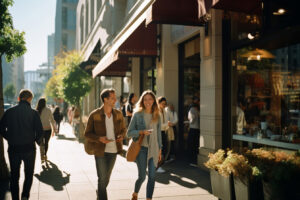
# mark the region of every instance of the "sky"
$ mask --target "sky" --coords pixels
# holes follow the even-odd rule
[[[27,50],[24,56],[24,67],[25,71],[34,70],[38,68],[38,66],[47,61],[47,36],[54,33],[55,28],[55,16],[56,0],[14,0],[14,3],[12,7],[9,7],[9,10],[13,18],[13,22],[14,28],[20,31],[24,31],[25,33],[26,46]]]

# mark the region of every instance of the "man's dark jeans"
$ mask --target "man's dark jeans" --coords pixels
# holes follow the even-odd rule
[[[34,150],[27,152],[16,152],[10,151],[8,152],[10,164],[11,171],[10,186],[12,196],[12,200],[19,200],[19,185],[20,171],[21,163],[23,160],[24,164],[25,179],[24,181],[22,195],[20,196],[29,198],[30,194],[30,190],[32,185],[33,179],[34,168],[35,162],[36,152],[37,151]]]
[[[189,161],[194,164],[197,164],[197,156],[199,151],[199,147],[200,131],[201,130],[197,129],[190,128],[188,138],[188,145],[189,157]]]
[[[117,154],[115,153],[105,153],[103,157],[101,157],[95,156],[96,166],[98,178],[98,200],[107,200],[107,190],[106,190],[111,174],[113,168],[115,163]]]

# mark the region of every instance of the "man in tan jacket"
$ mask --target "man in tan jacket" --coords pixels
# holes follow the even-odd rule
[[[104,105],[101,107],[95,110],[90,114],[85,132],[85,149],[88,154],[95,156],[96,166],[98,178],[98,189],[97,193],[98,197],[98,200],[107,200],[107,193],[106,188],[109,182],[110,176],[115,163],[117,154],[122,152],[122,141],[125,136],[126,132],[126,128],[124,119],[122,113],[118,110],[114,109],[116,101],[116,95],[114,89],[104,89],[100,95],[102,101]]]

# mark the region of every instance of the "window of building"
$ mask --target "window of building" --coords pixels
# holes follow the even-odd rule
[[[68,46],[68,35],[65,33],[63,33],[62,36],[62,46],[63,50],[66,50]]]
[[[91,0],[91,4],[90,19],[90,26],[91,28],[94,21],[95,18],[94,13],[94,0]]]
[[[89,4],[88,0],[86,0],[85,7],[85,37],[87,37],[89,32]]]
[[[227,12],[230,19],[231,52],[230,56],[231,78],[230,88],[231,96],[228,102],[232,102],[231,113],[231,124],[232,143],[233,147],[240,147],[246,145],[251,148],[256,147],[296,150],[300,149],[300,144],[294,144],[300,137],[300,68],[299,62],[294,62],[300,55],[294,50],[300,47],[299,33],[298,24],[299,12],[296,8],[296,4],[290,0],[288,5],[285,1],[280,0],[278,1],[266,1],[262,9],[267,8],[261,12],[254,12],[261,14],[253,15]],[[282,15],[274,14],[278,9],[283,7],[289,11]]]
[[[235,132],[238,134],[245,134],[251,137],[259,138],[264,137],[273,140],[279,140],[283,142],[292,142],[294,138],[299,137],[300,131],[300,65],[297,65],[297,62],[291,63],[288,62],[286,66],[276,60],[278,53],[282,54],[282,48],[273,49],[244,48],[237,50],[236,55],[237,64],[234,71],[237,80],[232,84],[237,86],[234,88],[237,104],[237,119]],[[284,57],[299,57],[300,55],[294,55],[294,51],[285,51]],[[294,46],[300,46],[299,43]]]
[[[102,5],[102,1],[101,0],[97,0],[97,14],[99,12]]]
[[[68,21],[68,11],[67,7],[62,7],[62,27],[63,29],[67,29]]]
[[[84,6],[82,5],[80,13],[81,13],[80,16],[80,44],[83,44],[84,40]]]
[[[150,90],[152,90],[155,94],[157,90],[156,79],[157,75],[157,71],[155,63],[155,58],[151,57],[145,57],[140,59],[141,61],[141,65],[140,63],[141,69],[141,85],[140,92],[142,95],[142,92],[149,89]]]

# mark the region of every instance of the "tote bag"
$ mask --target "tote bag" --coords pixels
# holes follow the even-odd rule
[[[127,161],[130,162],[134,162],[136,159],[137,155],[138,155],[141,148],[142,140],[143,142],[144,135],[141,135],[138,140],[139,141],[133,141],[133,139],[131,139],[131,143],[128,149],[126,156]]]

